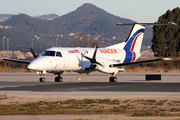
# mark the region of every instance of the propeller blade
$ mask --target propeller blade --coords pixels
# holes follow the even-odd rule
[[[92,59],[86,56],[81,53],[82,56],[90,61],[92,60]]]
[[[95,61],[96,57],[97,49],[98,49],[95,45],[95,50],[93,56],[92,60],[93,58]]]
[[[31,46],[30,48],[29,48],[31,53],[32,53],[34,58],[37,58],[38,57],[33,50]]]
[[[104,66],[100,63],[96,61],[96,65],[97,64],[103,67]]]

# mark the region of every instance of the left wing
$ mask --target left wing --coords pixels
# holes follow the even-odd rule
[[[8,59],[2,59],[8,61],[17,62],[21,63],[30,64],[31,61],[26,61],[20,60]]]
[[[109,67],[114,67],[125,68],[138,66],[143,64],[146,63],[154,62],[168,60],[173,60],[170,58],[158,58],[160,59],[155,59],[142,61],[132,62],[127,63],[113,64],[109,65]]]

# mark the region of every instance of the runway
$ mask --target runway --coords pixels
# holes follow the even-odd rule
[[[0,94],[5,93],[16,95],[21,95],[27,93],[25,94],[33,95],[37,94],[52,95],[64,95],[67,97],[68,94],[70,98],[74,94],[79,95],[83,95],[87,96],[89,95],[85,93],[89,93],[90,96],[94,94],[94,95],[99,96],[109,96],[108,94],[114,95],[114,96],[118,95],[129,96],[159,96],[157,95],[162,96],[180,96],[179,91],[180,93],[180,73],[162,73],[162,80],[160,81],[145,81],[145,76],[147,73],[124,73],[117,74],[118,82],[116,83],[112,83],[108,82],[108,79],[109,75],[100,73],[93,73],[88,76],[84,75],[80,75],[76,73],[71,73],[63,74],[63,76],[62,76],[64,80],[61,84],[61,82],[54,82],[54,80],[53,80],[55,76],[53,74],[49,74],[45,75],[47,81],[42,83],[38,81],[39,76],[35,73],[0,73],[1,78],[0,81]],[[76,79],[77,77],[81,77],[82,81],[77,81]],[[155,74],[153,73],[149,73],[147,74]]]
[[[65,83],[55,83],[47,84],[35,85],[35,83],[33,82],[18,82],[15,84],[12,82],[6,84],[6,82],[1,82],[1,86],[0,91],[25,91],[44,92],[61,92],[80,91],[108,91],[127,92],[180,92],[180,83],[167,83],[161,82],[156,83],[136,82],[120,82],[116,83],[102,82],[83,82]],[[6,87],[6,85],[13,86],[11,87]],[[15,85],[18,84],[18,86]]]

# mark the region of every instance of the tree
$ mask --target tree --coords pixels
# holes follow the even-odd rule
[[[95,45],[98,49],[99,47],[99,46],[98,42],[92,42],[91,45],[91,47],[95,47]]]
[[[161,56],[165,57],[172,56],[176,56],[178,55],[178,51],[180,51],[180,18],[180,8],[178,7],[172,10],[173,11],[167,10],[167,12],[158,18],[158,23],[164,23],[173,22],[177,24],[178,25],[172,26],[154,26],[153,29],[152,49],[155,54],[155,56]]]

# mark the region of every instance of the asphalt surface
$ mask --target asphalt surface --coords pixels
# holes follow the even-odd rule
[[[145,78],[146,73],[123,73],[117,74],[118,82],[116,83],[112,83],[108,82],[108,79],[109,75],[100,73],[93,73],[88,76],[84,75],[80,75],[75,73],[68,73],[63,75],[64,81],[62,82],[54,82],[54,77],[56,77],[52,74],[48,74],[45,76],[47,80],[46,82],[39,82],[39,76],[34,73],[1,73],[0,76],[1,76],[0,83],[0,91],[32,91],[41,92],[56,92],[77,91],[102,91],[123,92],[180,92],[180,82],[179,78],[180,74],[179,73],[173,74],[175,73],[162,73],[162,80],[160,81],[146,81]],[[77,81],[76,78],[80,76],[82,79],[81,81]]]
[[[63,84],[59,83],[55,84],[51,84],[45,85],[47,84],[41,85],[34,85],[34,83],[32,82],[27,82],[27,84],[23,83],[25,85],[15,87],[15,85],[14,83],[10,83],[11,86],[14,86],[12,87],[6,87],[7,84],[4,82],[0,82],[1,85],[5,85],[5,87],[1,88],[0,87],[0,91],[24,91],[49,92],[59,92],[78,91],[114,91],[125,92],[129,91],[136,92],[180,92],[180,83],[163,83],[165,82],[157,83],[150,83],[140,82],[120,82],[116,83],[102,82],[87,82],[67,83]],[[15,84],[21,84],[19,82]]]

